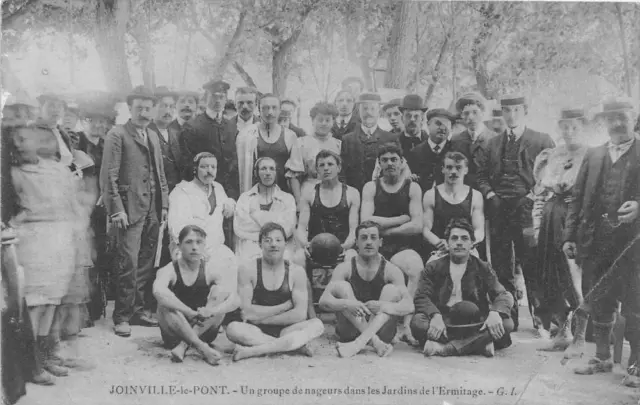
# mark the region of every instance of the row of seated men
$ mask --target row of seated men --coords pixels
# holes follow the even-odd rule
[[[509,313],[514,304],[513,296],[506,291],[489,265],[471,254],[474,242],[473,226],[465,219],[454,219],[447,227],[445,237],[448,243],[448,254],[429,263],[421,273],[415,298],[411,298],[402,271],[378,252],[384,243],[381,226],[374,221],[363,221],[355,230],[358,253],[336,267],[319,303],[322,309],[336,313],[337,350],[340,357],[352,357],[369,346],[381,357],[391,354],[399,320],[412,314],[411,329],[426,356],[449,356],[479,354],[492,357],[496,350],[511,345],[510,334],[514,327]],[[224,324],[227,338],[236,344],[233,354],[233,361],[275,353],[296,352],[308,356],[314,355],[309,343],[324,333],[324,324],[308,312],[308,282],[304,269],[285,258],[286,240],[284,228],[276,223],[270,222],[261,227],[259,234],[260,253],[256,258],[241,261],[239,265],[230,267],[213,258],[206,259],[207,232],[195,225],[187,225],[180,231],[178,243],[179,258],[158,271],[153,287],[153,292],[158,301],[158,317],[162,338],[174,362],[182,362],[190,347],[199,351],[208,364],[217,365],[223,356],[214,343],[220,329]]]

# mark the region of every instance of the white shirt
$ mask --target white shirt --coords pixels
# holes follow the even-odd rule
[[[437,145],[439,148],[437,152],[438,156],[441,153],[447,141],[445,139],[442,143],[438,144],[434,143],[429,137],[428,142],[428,143],[432,150],[435,152],[435,149]]]
[[[464,274],[466,270],[466,263],[458,264],[450,262],[450,275],[453,282],[453,286],[450,298],[447,304],[448,307],[451,307],[457,303],[463,301],[462,294],[462,290],[461,281]]]
[[[241,131],[248,126],[253,124],[253,116],[249,118],[250,119],[246,121],[242,119],[238,114],[237,116],[237,131],[239,132]]]
[[[634,138],[624,143],[616,145],[610,142],[607,144],[609,153],[612,163],[614,163],[626,153],[630,149],[634,142]]]
[[[212,119],[217,121],[221,121],[222,119],[223,114],[222,112],[218,112],[220,113],[214,111],[209,108],[206,108],[206,114]]]
[[[167,142],[169,142],[169,137],[168,130],[166,129],[158,128],[159,133],[162,135],[163,139]]]
[[[515,137],[515,139],[516,141],[520,139],[522,136],[526,128],[526,126],[522,125],[522,126],[511,128],[507,128],[507,135],[510,135],[513,130]]]
[[[472,141],[472,142],[476,142],[480,135],[485,129],[485,125],[483,123],[479,123],[475,131],[472,132],[469,128],[468,131],[471,137]]]
[[[145,129],[141,128],[137,128],[137,131],[140,136],[141,136],[144,143],[147,144],[147,138],[146,127]]]
[[[181,118],[182,117],[177,117],[177,121],[178,125],[182,128],[186,122],[187,121]]]
[[[343,128],[343,122],[345,127],[346,127],[350,121],[352,117],[352,114],[347,115],[349,116],[340,116],[337,123],[338,125],[338,127]]]
[[[378,127],[377,125],[372,126],[374,127],[369,128],[363,125],[361,125],[362,131],[368,136],[366,137],[370,137],[374,134]]]

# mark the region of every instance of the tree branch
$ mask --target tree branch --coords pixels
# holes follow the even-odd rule
[[[12,13],[9,14],[9,9],[8,2],[4,2],[2,5],[2,27],[3,29],[12,27],[18,19],[28,13],[30,10],[39,0],[27,0],[24,4]]]
[[[255,82],[251,76],[246,71],[237,61],[233,61],[233,66],[234,68],[237,72],[243,79],[247,85],[256,89],[258,89],[258,88]]]

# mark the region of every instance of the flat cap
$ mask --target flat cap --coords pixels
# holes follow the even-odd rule
[[[457,113],[461,113],[465,106],[471,103],[477,103],[481,104],[483,111],[487,103],[486,98],[479,93],[475,92],[470,92],[462,95],[456,102],[455,106]]]
[[[155,101],[157,97],[155,95],[150,89],[142,85],[136,87],[128,94],[126,98],[127,104],[131,104],[134,99],[152,100]]]
[[[381,96],[377,93],[363,93],[357,98],[359,99],[355,102],[357,103],[372,102],[382,103],[382,101]]]
[[[433,109],[428,111],[427,114],[427,121],[429,121],[433,118],[438,117],[447,119],[452,122],[452,123],[456,121],[457,116],[452,113],[448,110],[443,108],[439,108],[437,109]]]
[[[601,111],[595,115],[595,118],[599,118],[611,114],[630,111],[634,110],[634,106],[632,102],[627,98],[613,98],[606,101],[602,104],[602,111]]]
[[[230,87],[230,85],[226,82],[219,80],[211,80],[202,86],[204,90],[214,93],[224,93],[226,94]]]
[[[387,109],[395,107],[399,107],[402,103],[402,99],[397,98],[391,100],[383,106],[383,110],[387,110]]]
[[[523,95],[519,94],[510,94],[512,95],[507,95],[502,97],[500,100],[500,105],[503,106],[527,105],[526,99]]]
[[[171,97],[175,99],[179,98],[178,97],[178,93],[169,89],[167,86],[159,86],[155,89],[154,93],[157,98],[166,97]]]

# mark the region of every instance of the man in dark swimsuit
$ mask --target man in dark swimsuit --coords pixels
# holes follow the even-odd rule
[[[226,331],[228,339],[237,344],[233,357],[234,361],[252,357],[298,350],[307,355],[312,354],[306,345],[325,331],[322,322],[319,318],[308,319],[308,304],[309,294],[306,274],[302,268],[284,259],[284,253],[286,241],[284,228],[276,223],[267,223],[260,229],[259,240],[262,250],[262,256],[248,261],[239,267],[238,288],[241,301],[242,322],[236,321],[229,324]]]
[[[340,357],[353,357],[367,345],[371,344],[380,357],[388,356],[393,348],[391,343],[396,333],[398,317],[408,316],[414,309],[412,300],[406,287],[402,271],[393,264],[388,262],[379,252],[382,241],[381,228],[375,221],[365,221],[356,228],[356,241],[358,249],[358,255],[338,265],[334,271],[330,282],[320,300],[320,307],[327,311],[336,312],[336,332],[341,342],[336,346]]]
[[[422,195],[419,184],[401,175],[404,164],[402,149],[396,143],[383,145],[379,150],[378,159],[383,176],[365,185],[362,196],[361,219],[365,221],[370,220],[379,224],[382,229],[381,236],[383,240],[380,252],[385,258],[400,268],[405,275],[410,296],[414,296],[423,266],[423,260],[418,252],[422,243],[421,235],[423,227],[421,200]],[[399,337],[411,344],[417,343],[411,335],[409,326],[411,318],[409,314],[404,321],[404,327]]]
[[[483,200],[482,194],[464,183],[465,177],[468,172],[468,160],[461,152],[448,152],[444,158],[443,165],[444,183],[436,186],[425,193],[423,200],[424,222],[423,237],[432,247],[432,255],[429,262],[449,253],[447,242],[444,238],[446,228],[452,219],[463,218],[473,224],[475,245],[483,240],[485,235]],[[473,250],[471,254],[478,255]]]
[[[205,361],[216,366],[222,355],[208,345],[215,340],[226,314],[237,309],[238,305],[236,266],[212,260],[207,262],[203,258],[206,234],[202,228],[194,225],[188,225],[182,229],[179,235],[179,248],[182,254],[177,260],[160,269],[153,285],[153,292],[158,304],[158,319],[162,337],[166,347],[171,349],[171,357],[174,362],[182,362],[189,347],[192,346],[202,353]]]
[[[300,264],[306,264],[305,254],[308,256],[308,249],[310,241],[317,235],[323,233],[330,233],[334,235],[340,240],[346,258],[356,255],[352,249],[355,243],[355,230],[358,224],[360,203],[360,195],[356,189],[340,182],[339,176],[342,166],[342,162],[340,156],[334,152],[327,150],[321,150],[316,157],[316,168],[321,181],[312,188],[307,188],[302,195],[300,215],[298,219],[297,236],[299,245],[303,247],[296,255],[296,261]]]

